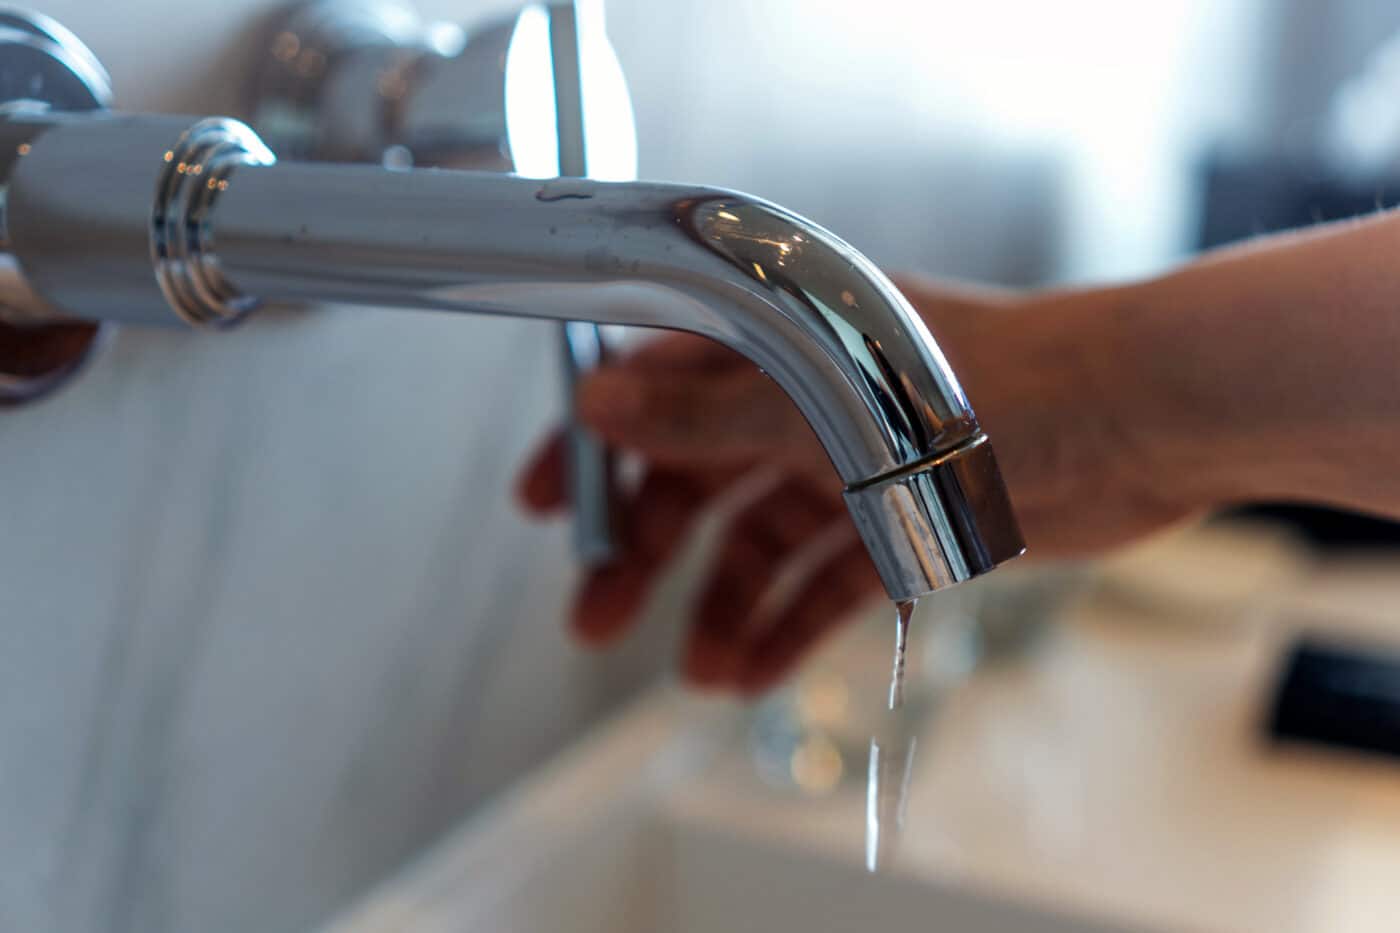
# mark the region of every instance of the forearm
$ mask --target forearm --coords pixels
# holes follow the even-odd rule
[[[1212,254],[1164,278],[1112,292],[1100,313],[1103,330],[1093,337],[1102,353],[1098,387],[1121,386],[1122,396],[1114,400],[1161,484],[1171,484],[1188,503],[1205,507],[1258,499],[1312,501],[1400,516],[1400,214],[1387,214],[1253,243]]]
[[[1134,285],[1018,296],[916,281],[903,283],[943,344],[994,444],[1014,503],[1033,552],[1047,556],[1097,553],[1192,515],[1248,501],[1310,501],[1400,517],[1400,217],[1399,213],[1272,238],[1207,255],[1169,275]]]

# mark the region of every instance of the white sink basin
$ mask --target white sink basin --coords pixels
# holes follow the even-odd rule
[[[967,933],[1104,933],[1129,930],[1049,913],[893,873],[870,876],[856,863],[660,819],[568,848],[507,897],[493,918],[461,918],[443,930],[509,930],[515,933],[655,933],[744,933],[810,933],[814,931],[909,930]]]
[[[904,840],[889,873],[870,877],[863,868],[863,795],[849,783],[824,800],[803,799],[762,785],[740,737],[736,709],[688,702],[673,691],[655,691],[455,832],[329,927],[335,933],[788,933],[894,931],[1217,931],[1221,933],[1393,933],[1400,910],[1400,789],[1393,764],[1271,749],[1259,739],[1260,703],[1270,692],[1286,618],[1321,620],[1362,637],[1400,639],[1392,609],[1400,598],[1400,563],[1344,566],[1314,577],[1276,621],[1223,628],[1126,623],[1116,601],[1079,606],[1030,664],[985,671],[959,688],[920,737]]]
[[[856,833],[844,855],[819,846],[804,846],[760,829],[753,832],[709,820],[685,793],[727,748],[732,752],[732,716],[710,716],[708,725],[697,727],[693,707],[685,713],[686,729],[676,731],[677,707],[688,705],[664,694],[647,700],[490,810],[484,818],[469,823],[329,928],[334,933],[433,931],[437,933],[744,933],[803,933],[873,929],[1005,933],[1125,933],[1146,928],[1107,925],[895,871],[870,876],[860,864],[863,842]]]

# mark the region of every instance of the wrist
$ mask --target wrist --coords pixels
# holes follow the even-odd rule
[[[1027,541],[1036,555],[1064,557],[1095,553],[1133,539],[1179,519],[1202,507],[1176,484],[1167,481],[1166,453],[1151,432],[1158,419],[1154,394],[1134,384],[1133,366],[1125,364],[1133,341],[1134,289],[1108,288],[1038,294],[984,305],[970,313],[950,313],[947,302],[927,304],[931,324],[941,337],[978,416],[990,436]]]

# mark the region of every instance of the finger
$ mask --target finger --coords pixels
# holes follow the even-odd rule
[[[865,550],[858,543],[854,543],[812,576],[802,591],[759,638],[750,644],[735,682],[742,692],[752,695],[768,690],[789,674],[799,661],[817,646],[821,640],[840,625],[852,619],[863,603],[880,589],[879,579]]]
[[[621,538],[623,550],[610,563],[592,571],[584,581],[574,602],[572,623],[575,633],[586,643],[600,645],[611,641],[627,630],[638,615],[644,600],[702,511],[732,478],[723,474],[704,476],[652,469],[625,508]]]
[[[578,400],[579,416],[610,444],[643,454],[658,464],[689,467],[698,464],[732,465],[780,456],[790,459],[812,458],[816,442],[810,430],[793,409],[790,401],[755,370],[716,375],[673,371],[648,373],[614,367],[596,371],[580,384]]]
[[[789,480],[747,507],[730,525],[715,559],[707,586],[699,599],[683,662],[683,672],[692,683],[705,688],[735,684],[745,653],[744,640],[750,632],[761,600],[793,559],[842,513],[840,500],[817,493],[801,481]]]
[[[571,622],[572,630],[580,641],[589,646],[601,647],[613,641],[630,628],[636,617],[637,611],[651,584],[651,575],[648,569],[632,560],[619,559],[592,569],[584,579],[574,599]]]
[[[569,487],[567,479],[568,455],[566,438],[562,432],[556,430],[536,449],[518,475],[515,492],[517,500],[526,511],[539,516],[547,515],[563,509],[569,504]]]
[[[626,370],[632,367],[648,372],[664,371],[669,373],[680,367],[704,371],[750,365],[742,357],[716,342],[689,333],[669,333],[640,347],[624,360],[609,364],[608,368]],[[569,487],[567,482],[568,454],[567,440],[560,431],[555,431],[532,454],[518,476],[516,487],[516,498],[526,510],[537,515],[550,514],[568,506]]]

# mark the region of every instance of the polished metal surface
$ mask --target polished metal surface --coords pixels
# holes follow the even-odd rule
[[[44,324],[49,314],[28,312],[40,304],[10,249],[8,225],[9,191],[0,187],[0,408],[31,402],[59,388],[77,375],[111,336],[112,325]],[[39,14],[0,9],[0,112],[86,111],[107,108],[112,97],[108,75],[88,48],[61,25]],[[16,161],[25,153],[19,142],[0,151],[0,177],[7,177]]]
[[[724,342],[754,360],[787,391],[816,428],[846,483],[861,484],[971,440],[979,433],[973,413],[926,328],[896,289],[864,258],[827,232],[773,205],[731,192],[669,184],[619,184],[577,180],[538,181],[488,173],[392,172],[354,166],[279,163],[235,170],[214,219],[219,268],[247,294],[275,301],[324,301],[521,315],[691,330]]]
[[[953,451],[930,459],[893,477],[845,490],[845,501],[889,593],[905,593],[938,588],[971,579],[1020,554],[1025,549],[990,444],[983,434]],[[903,534],[891,534],[891,529],[902,529]]]
[[[758,364],[789,394],[815,430],[852,497],[852,512],[893,597],[915,596],[990,568],[1022,550],[1012,515],[974,414],[923,322],[889,281],[859,253],[828,232],[776,206],[730,191],[661,184],[526,179],[490,173],[387,170],[349,165],[267,164],[241,156],[204,181],[218,188],[215,200],[175,199],[185,214],[165,217],[144,197],[170,169],[165,154],[188,146],[210,123],[198,120],[177,132],[178,117],[16,117],[6,126],[34,140],[12,179],[12,225],[16,253],[37,290],[61,313],[104,319],[155,321],[174,318],[152,271],[170,260],[159,249],[160,230],[183,229],[190,245],[185,276],[214,284],[207,290],[225,307],[242,309],[259,301],[324,302],[569,319],[689,330],[726,343]],[[189,296],[180,293],[172,306],[190,319]],[[248,138],[219,121],[224,136]]]
[[[412,8],[396,0],[315,0],[290,7],[269,32],[250,100],[253,122],[264,139],[285,158],[379,162],[388,148],[396,102],[402,95],[404,82],[420,60],[435,53],[433,40]]]
[[[272,158],[253,133],[240,122],[215,118],[19,112],[0,120],[0,151],[23,151],[6,176],[8,246],[25,285],[7,295],[6,306],[32,319],[77,317],[107,322],[177,326],[181,323],[211,324],[231,322],[257,302],[230,284],[222,274],[212,250],[211,210],[225,194],[232,165]]]
[[[531,4],[513,16],[465,30],[453,23],[424,21],[402,0],[313,0],[292,7],[270,30],[253,84],[252,125],[282,159],[361,162],[392,165],[506,171],[543,179],[571,174],[560,162],[569,145],[559,142],[561,104],[555,82],[574,66],[581,93],[581,130],[589,177],[618,181],[636,178],[636,140],[630,98],[621,67],[604,31],[601,6],[598,2]],[[569,46],[554,41],[554,32],[577,18],[577,47],[571,63]]]
[[[151,224],[151,249],[157,281],[171,308],[191,325],[230,325],[257,306],[257,299],[240,293],[220,271],[210,241],[212,231],[209,221],[237,166],[270,164],[276,160],[248,126],[233,120],[207,117],[191,126],[162,157],[165,165],[158,182]]]
[[[586,566],[605,564],[616,555],[616,543],[613,522],[614,499],[612,459],[603,441],[575,415],[577,387],[581,377],[604,362],[608,353],[608,343],[599,324],[572,320],[559,326],[565,401],[570,415],[566,429],[569,469],[569,498],[573,519],[575,553]],[[556,112],[559,175],[578,178],[589,177],[584,86],[587,76],[584,72],[583,41],[591,27],[601,35],[602,22],[586,23],[580,21],[581,7],[573,1],[549,5],[549,41]]]
[[[924,464],[951,452],[985,447],[974,413],[923,322],[891,283],[863,256],[830,233],[774,205],[729,191],[661,184],[529,179],[479,172],[397,171],[347,165],[267,164],[242,155],[203,182],[217,186],[217,198],[172,199],[184,215],[152,211],[151,194],[170,169],[166,157],[212,126],[256,152],[236,124],[165,117],[48,116],[13,116],[0,131],[33,140],[11,179],[11,228],[15,253],[36,291],[59,313],[96,319],[154,323],[192,316],[190,296],[178,292],[170,305],[153,272],[167,262],[184,263],[187,279],[207,281],[218,305],[239,310],[260,302],[324,302],[569,319],[689,330],[721,341],[753,360],[789,394],[813,427],[852,496],[852,511],[892,596],[906,599],[982,571],[1022,550],[1004,491],[988,456]],[[161,254],[161,231],[184,229],[190,252],[181,260]],[[889,485],[874,506],[867,491]]]
[[[1021,540],[990,447],[958,383],[922,320],[889,280],[863,256],[831,233],[773,204],[731,191],[678,185],[563,179],[544,181],[493,173],[274,162],[250,131],[234,121],[171,117],[16,113],[0,118],[0,151],[24,152],[7,173],[9,246],[34,302],[29,312],[107,321],[220,323],[261,302],[346,304],[589,321],[692,331],[724,343],[755,362],[785,390],[815,430],[846,488],[853,516],[892,598],[908,599],[985,571],[1022,552]]]
[[[530,180],[476,173],[385,173],[353,168],[282,165],[242,169],[219,218],[220,260],[232,279],[268,299],[298,301],[331,298],[347,302],[564,318],[689,330],[726,343],[758,364],[789,394],[814,428],[846,486],[872,491],[894,481],[872,508],[870,491],[853,495],[852,510],[892,597],[907,598],[977,574],[1021,552],[1022,545],[999,475],[972,410],[924,323],[884,275],[853,248],[810,222],[773,205],[732,192],[672,185]],[[924,463],[954,451],[961,454],[941,463]]]
[[[573,525],[574,553],[584,566],[598,566],[614,558],[616,543],[614,533],[616,500],[614,458],[602,440],[572,416],[564,429],[567,449],[569,496]],[[575,408],[577,387],[583,375],[600,365],[608,352],[600,327],[593,322],[567,321],[559,325],[561,364],[566,410],[572,413]]]

